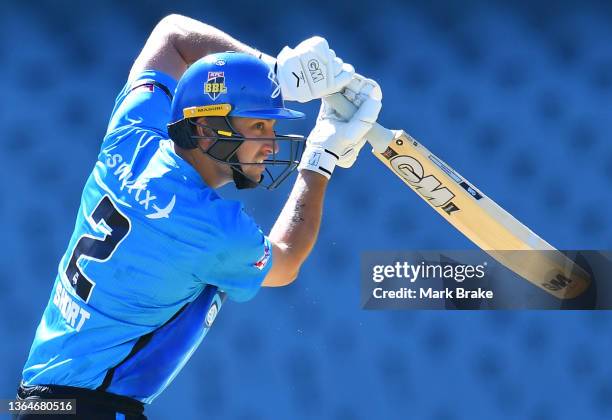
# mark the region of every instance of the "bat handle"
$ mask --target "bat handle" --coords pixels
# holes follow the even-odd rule
[[[366,136],[367,139],[373,147],[375,151],[381,153],[385,151],[391,141],[394,137],[394,133],[378,124],[379,123],[375,123]],[[335,93],[326,98],[333,108],[344,118],[348,119],[356,112],[357,107],[347,99],[341,93]]]

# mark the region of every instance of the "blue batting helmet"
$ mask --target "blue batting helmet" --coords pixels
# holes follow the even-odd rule
[[[236,185],[240,188],[249,188],[260,184],[263,179],[256,183],[244,177],[242,166],[262,163],[239,162],[236,153],[245,138],[233,128],[229,117],[272,119],[296,119],[305,117],[302,112],[285,108],[281,90],[274,71],[263,61],[249,54],[232,52],[225,52],[205,56],[190,66],[180,79],[171,106],[171,121],[168,125],[169,136],[180,147],[190,149],[199,148],[198,140],[202,138],[216,140],[203,152],[217,161],[230,165],[234,172]],[[304,137],[288,136],[277,136],[272,139],[276,142],[282,141],[290,145],[289,158],[280,160],[276,155],[272,159],[262,162],[268,166],[284,166],[286,170],[278,177],[269,174],[271,182],[267,187],[273,189],[292,172],[299,162],[300,144],[304,142]],[[211,136],[199,136],[194,133],[194,126],[200,126],[210,130]],[[202,125],[195,120],[201,117],[206,117],[206,125]]]
[[[281,90],[273,70],[261,60],[251,55],[243,53],[227,52],[205,56],[190,66],[180,79],[171,106],[171,122],[175,123],[186,118],[204,117],[211,116],[260,118],[265,119],[295,119],[304,117],[304,113],[285,108]]]

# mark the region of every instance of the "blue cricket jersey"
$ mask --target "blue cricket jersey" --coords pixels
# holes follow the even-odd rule
[[[173,380],[203,339],[220,309],[225,297],[238,301],[248,300],[255,295],[272,264],[270,243],[239,202],[222,199],[215,191],[207,186],[193,167],[176,155],[167,134],[171,100],[177,81],[158,71],[146,71],[125,86],[118,96],[96,165],[85,185],[73,235],[58,268],[58,274],[23,371],[25,385],[55,384],[103,390],[149,403]]]

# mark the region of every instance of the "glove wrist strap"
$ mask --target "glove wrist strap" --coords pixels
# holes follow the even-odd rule
[[[334,169],[338,160],[338,156],[332,152],[320,146],[316,146],[308,145],[303,154],[297,170],[301,170],[305,169],[319,173],[326,177],[328,179],[330,179]]]

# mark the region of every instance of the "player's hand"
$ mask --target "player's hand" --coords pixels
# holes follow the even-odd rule
[[[376,121],[382,105],[382,93],[378,84],[374,81],[355,74],[352,80],[342,93],[346,97],[358,108],[348,121],[339,116],[330,104],[323,98],[316,125],[308,137],[305,150],[298,169],[305,169],[317,172],[325,176],[329,179],[336,165],[345,168],[351,167],[355,162],[359,152],[366,141],[366,135]]]
[[[360,120],[364,128],[367,126],[366,133],[370,130],[372,126],[376,121],[382,105],[382,91],[379,85],[376,81],[364,77],[356,73],[350,82],[341,93],[358,108],[357,112],[361,112]],[[364,136],[360,140],[352,149],[349,153],[347,153],[338,160],[337,165],[343,168],[350,168],[356,160],[359,152],[366,142],[368,138]],[[340,118],[336,112],[333,114]]]
[[[342,61],[329,46],[327,41],[323,37],[315,36],[302,42],[294,48],[284,47],[279,54],[276,61],[276,73],[284,99],[303,103],[314,99],[318,99],[331,94],[339,92],[350,82],[354,72],[353,66]]]

